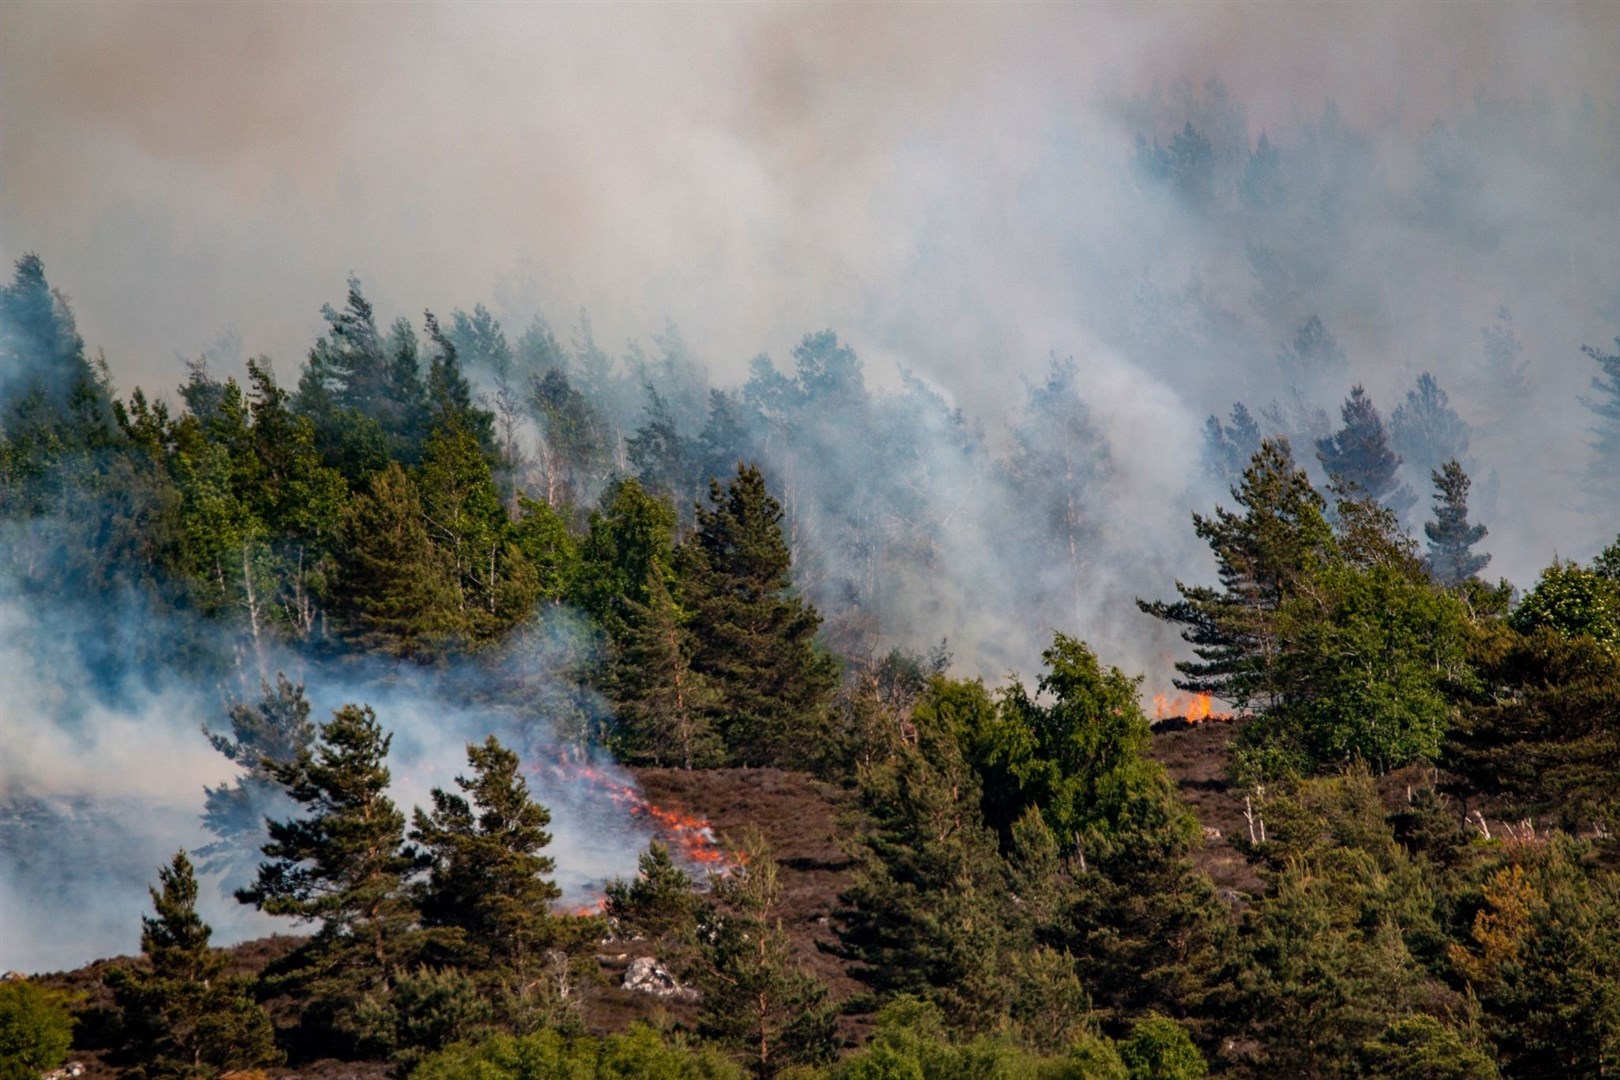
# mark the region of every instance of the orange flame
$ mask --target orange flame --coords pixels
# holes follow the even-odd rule
[[[1217,713],[1212,710],[1212,694],[1200,693],[1189,695],[1178,695],[1173,698],[1166,694],[1160,693],[1153,696],[1154,718],[1158,720],[1180,717],[1191,723],[1213,719],[1218,720],[1230,720],[1234,714],[1228,713]]]
[[[561,758],[552,767],[559,776],[571,782],[584,781],[602,792],[631,816],[646,819],[676,858],[694,869],[724,874],[737,864],[739,857],[721,846],[710,822],[706,819],[656,805],[631,786],[595,767]],[[606,907],[606,897],[601,897],[590,903],[576,907],[569,913],[578,917],[589,917],[602,914]],[[540,766],[531,766],[531,771],[538,771]]]

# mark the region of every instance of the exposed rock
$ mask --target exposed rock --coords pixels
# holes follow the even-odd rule
[[[623,977],[621,984],[625,989],[649,994],[661,998],[695,999],[697,995],[695,990],[681,986],[677,979],[653,957],[639,957],[631,961]]]

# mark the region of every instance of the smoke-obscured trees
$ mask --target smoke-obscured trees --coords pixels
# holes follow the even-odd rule
[[[1607,511],[1620,504],[1620,338],[1616,338],[1616,352],[1606,352],[1591,346],[1583,346],[1582,350],[1601,370],[1591,381],[1592,395],[1580,399],[1595,417],[1591,430],[1591,459],[1584,473],[1584,480],[1587,493],[1594,503]]]
[[[217,839],[202,849],[205,869],[227,870],[239,867],[247,860],[256,861],[264,835],[264,821],[273,812],[280,814],[286,807],[284,791],[272,772],[272,765],[288,765],[309,748],[315,737],[315,727],[309,720],[310,709],[302,683],[295,684],[278,671],[274,688],[263,683],[260,703],[235,702],[229,708],[230,735],[206,731],[212,747],[243,769],[241,777],[217,788],[205,788],[204,825]]]
[[[1476,576],[1491,560],[1490,554],[1475,554],[1472,548],[1488,535],[1486,525],[1469,523],[1467,498],[1471,480],[1454,457],[1431,474],[1435,488],[1433,503],[1434,520],[1423,526],[1428,542],[1428,566],[1436,581],[1447,587],[1455,587]]]
[[[1378,411],[1361,386],[1356,385],[1341,407],[1342,427],[1332,435],[1316,442],[1317,456],[1330,478],[1339,483],[1351,485],[1359,492],[1388,506],[1399,515],[1415,504],[1415,495],[1397,480],[1396,472],[1403,460],[1390,448],[1388,434]]]

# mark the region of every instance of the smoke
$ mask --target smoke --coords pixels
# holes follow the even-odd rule
[[[571,761],[612,772],[612,766],[582,757],[563,718],[600,713],[600,704],[587,699],[563,703],[550,691],[563,683],[556,665],[580,662],[580,649],[565,618],[520,632],[504,655],[484,662],[428,672],[382,665],[324,663],[288,655],[190,657],[186,664],[153,662],[172,645],[202,636],[179,617],[165,623],[135,601],[87,613],[61,602],[46,609],[8,587],[0,596],[0,732],[0,970],[51,971],[137,950],[141,915],[151,913],[146,887],[179,847],[195,853],[216,838],[203,828],[204,788],[234,781],[238,769],[210,745],[203,728],[230,733],[225,709],[232,700],[257,701],[259,672],[281,669],[305,682],[315,721],[348,702],[367,702],[392,736],[390,797],[408,814],[468,771],[464,747],[493,733],[528,762],[530,793],[552,812],[550,846],[564,905],[595,899],[605,881],[630,874],[651,833],[599,787],[579,780]],[[234,900],[232,890],[250,883],[256,852],[246,848],[225,853],[200,890],[199,908],[218,945],[300,928],[262,915]],[[158,638],[158,649],[106,648],[105,640]]]
[[[605,348],[623,354],[673,320],[717,386],[736,386],[761,349],[782,359],[805,332],[831,326],[863,357],[873,408],[827,413],[818,442],[772,462],[806,536],[805,585],[830,614],[881,565],[874,606],[886,642],[923,647],[945,636],[963,672],[1031,671],[1053,627],[1087,636],[1104,656],[1165,686],[1180,643],[1130,603],[1211,573],[1187,516],[1227,496],[1200,465],[1203,418],[1274,405],[1307,462],[1301,407],[1335,411],[1353,383],[1364,383],[1386,418],[1427,370],[1470,426],[1477,515],[1490,527],[1491,570],[1524,585],[1555,555],[1585,557],[1614,536],[1614,507],[1590,506],[1578,485],[1592,416],[1578,401],[1594,371],[1579,346],[1609,342],[1620,327],[1620,103],[1615,86],[1620,10],[1597,4],[1389,5],[765,6],[127,5],[10,4],[0,10],[0,257],[39,251],[121,386],[161,393],[181,378],[180,357],[269,354],[287,384],[351,271],[384,316],[489,304],[513,339],[540,313],[565,336],[584,305]],[[199,721],[223,715],[221,690],[151,676],[110,704],[98,670],[51,658],[37,636],[41,614],[5,607],[3,797],[63,807],[75,799],[134,799],[151,813],[117,815],[124,829],[149,837],[140,878],[117,889],[73,886],[87,913],[84,940],[130,946],[140,881],[186,834],[181,815],[225,764],[200,741]],[[463,739],[530,726],[471,693],[386,672],[305,668],[318,714],[342,700],[369,700],[398,732],[396,774],[414,797],[455,772]],[[1107,454],[1086,495],[1084,542],[1069,551],[1003,474],[1054,358],[1076,361],[1068,389]],[[873,507],[872,536],[913,518],[934,523],[926,553],[849,551],[825,494]],[[0,873],[6,956],[43,938],[10,917],[14,899],[48,892],[12,859]],[[1336,340],[1343,362],[1303,373],[1287,350],[1312,315]],[[905,433],[904,477],[874,476],[869,448],[886,432]],[[1508,331],[1522,347],[1520,376],[1495,363],[1482,330]],[[1190,172],[1174,142],[1189,122],[1209,145]],[[1032,451],[1061,453],[1064,436],[1035,427]]]

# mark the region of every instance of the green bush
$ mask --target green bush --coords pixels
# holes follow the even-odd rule
[[[1153,1014],[1134,1024],[1129,1037],[1119,1045],[1120,1056],[1127,1068],[1131,1080],[1196,1080],[1207,1075],[1209,1067],[1184,1028],[1169,1018]]]
[[[586,1036],[569,1037],[550,1030],[519,1038],[499,1035],[477,1044],[459,1043],[427,1058],[410,1075],[412,1080],[680,1080],[743,1080],[744,1070],[715,1052],[669,1041],[652,1028],[639,1025],[625,1034],[598,1038]]]
[[[26,980],[0,981],[0,1080],[31,1080],[63,1064],[71,1045],[71,1035],[74,1022],[69,1010],[70,996]]]

